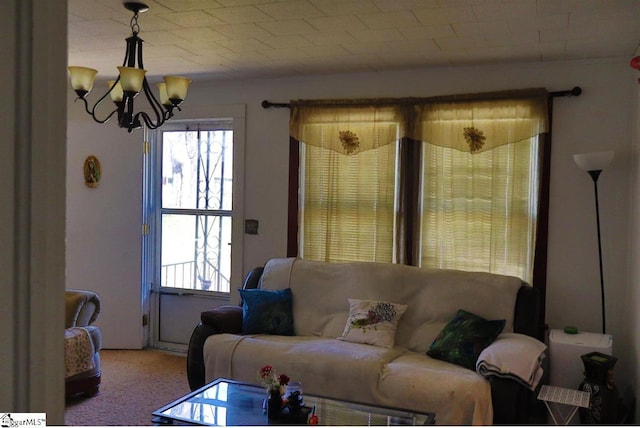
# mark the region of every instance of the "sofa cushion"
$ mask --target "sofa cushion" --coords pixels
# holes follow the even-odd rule
[[[408,306],[396,303],[356,299],[349,298],[349,316],[342,335],[338,339],[350,342],[374,345],[389,348],[394,346],[395,335],[399,319]]]
[[[226,334],[211,335],[206,341],[203,350],[206,369],[205,382],[221,377],[257,384],[256,372],[267,363],[277,367],[279,373],[285,373],[293,380],[301,381],[305,394],[327,396],[337,399],[391,407],[435,412],[437,423],[441,425],[490,425],[492,421],[490,383],[480,375],[464,368],[398,347],[386,348],[335,340],[335,338],[267,335],[243,336]],[[307,405],[314,405],[313,401],[307,399]]]
[[[394,302],[408,306],[397,327],[395,338],[395,346],[402,346],[416,352],[425,353],[432,341],[457,312],[461,308],[490,320],[506,319],[505,331],[512,331],[515,302],[522,281],[518,278],[479,272],[467,272],[438,269],[426,269],[403,265],[386,263],[328,263],[291,258],[287,259],[271,259],[266,263],[259,287],[266,289],[280,289],[291,288],[293,295],[293,316],[296,335],[329,337],[334,338],[341,336],[349,315],[348,298],[355,298]]]
[[[481,352],[495,340],[505,327],[505,320],[494,320],[490,321],[464,310],[459,310],[453,319],[445,326],[432,343],[427,353],[429,356],[456,364],[475,371],[477,359]]]
[[[253,289],[239,290],[243,301],[242,334],[263,334],[294,335],[292,311],[292,297],[291,288],[281,290],[269,290]]]
[[[380,396],[379,403],[387,406],[432,411],[436,412],[436,424],[457,426],[476,425],[491,425],[493,412],[492,408],[490,382],[477,373],[447,362],[429,357],[426,353],[406,352],[386,365],[384,370],[381,374],[378,389]]]

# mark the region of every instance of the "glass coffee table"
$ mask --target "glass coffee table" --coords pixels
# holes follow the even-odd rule
[[[266,393],[263,387],[220,378],[153,412],[153,422],[157,425],[167,425],[171,424],[182,425],[186,424],[216,426],[242,426],[281,425],[281,421],[269,421],[264,404]],[[317,425],[360,426],[387,425],[430,425],[435,423],[435,413],[421,413],[400,409],[381,407],[311,395],[304,393],[303,400],[308,411],[317,416]]]

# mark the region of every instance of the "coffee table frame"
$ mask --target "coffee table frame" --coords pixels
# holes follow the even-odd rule
[[[264,388],[259,386],[223,378],[219,378],[204,386],[164,406],[153,412],[153,422],[157,425],[177,424],[219,426],[249,425],[254,426],[278,424],[278,421],[268,421],[263,402],[266,395]],[[305,404],[310,407],[315,406],[315,413],[318,417],[318,425],[431,425],[435,423],[435,412],[422,413],[404,409],[375,406],[352,401],[334,399],[322,396],[303,393]]]

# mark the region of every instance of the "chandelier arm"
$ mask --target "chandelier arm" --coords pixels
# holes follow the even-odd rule
[[[96,116],[95,112],[96,108],[109,92],[108,92],[104,96],[97,101],[91,109],[89,109],[89,105],[87,99],[82,97],[76,97],[75,102],[81,100],[84,104],[86,112],[91,115],[94,120],[99,123],[105,123],[117,112],[118,108],[117,108],[110,112],[108,116],[104,119],[100,119]]]
[[[146,79],[146,77],[143,82],[143,89],[148,101],[156,116],[158,125],[159,126],[167,120],[170,116],[167,117],[165,114],[165,109],[159,101],[154,95],[150,88]]]
[[[145,112],[142,111],[137,113],[135,117],[138,120],[142,119],[147,127],[147,128],[152,130],[156,129],[160,127],[164,124],[164,120],[160,122],[156,123],[153,123],[149,115]]]

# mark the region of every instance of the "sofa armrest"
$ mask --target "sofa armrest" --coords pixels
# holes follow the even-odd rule
[[[541,327],[542,321],[540,318],[540,291],[537,289],[528,285],[522,285],[519,290],[517,296],[514,314],[514,324],[513,328],[514,332],[524,334],[538,339],[544,341],[540,334],[543,330]]]
[[[206,340],[210,335],[217,334],[217,331],[211,325],[200,323],[195,328],[191,336],[188,347],[187,358],[187,375],[190,388],[193,391],[205,385],[205,368],[203,356],[203,347]]]
[[[203,356],[203,348],[206,340],[210,335],[225,333],[240,334],[242,330],[242,310],[241,306],[225,305],[201,312],[201,321],[194,330],[189,341],[187,357],[187,375],[191,391],[201,387],[205,385],[205,368]]]
[[[493,425],[524,425],[529,424],[533,397],[533,392],[514,380],[495,376],[490,376],[489,380],[491,387],[493,414]]]
[[[195,328],[190,339],[187,356],[187,373],[190,389],[194,390],[205,385],[205,369],[203,353],[204,344],[209,335],[225,333],[240,334],[242,330],[242,306],[224,305],[201,313],[201,321]],[[258,267],[251,270],[246,276],[243,282],[243,289],[259,288],[260,279],[264,269],[263,267]]]
[[[94,292],[83,290],[65,290],[65,328],[76,327],[85,327],[90,325],[97,320],[101,310],[101,298]]]
[[[489,376],[494,414],[493,425],[517,425],[528,424],[530,419],[532,404],[534,400],[534,392],[515,380],[496,376]],[[540,319],[539,315],[540,291],[528,285],[522,285],[519,290],[517,297],[514,318],[514,332],[540,339]]]
[[[214,329],[215,334],[224,333],[240,334],[242,331],[242,307],[231,305],[223,305],[210,310],[204,311],[201,314],[201,323],[210,326]]]

